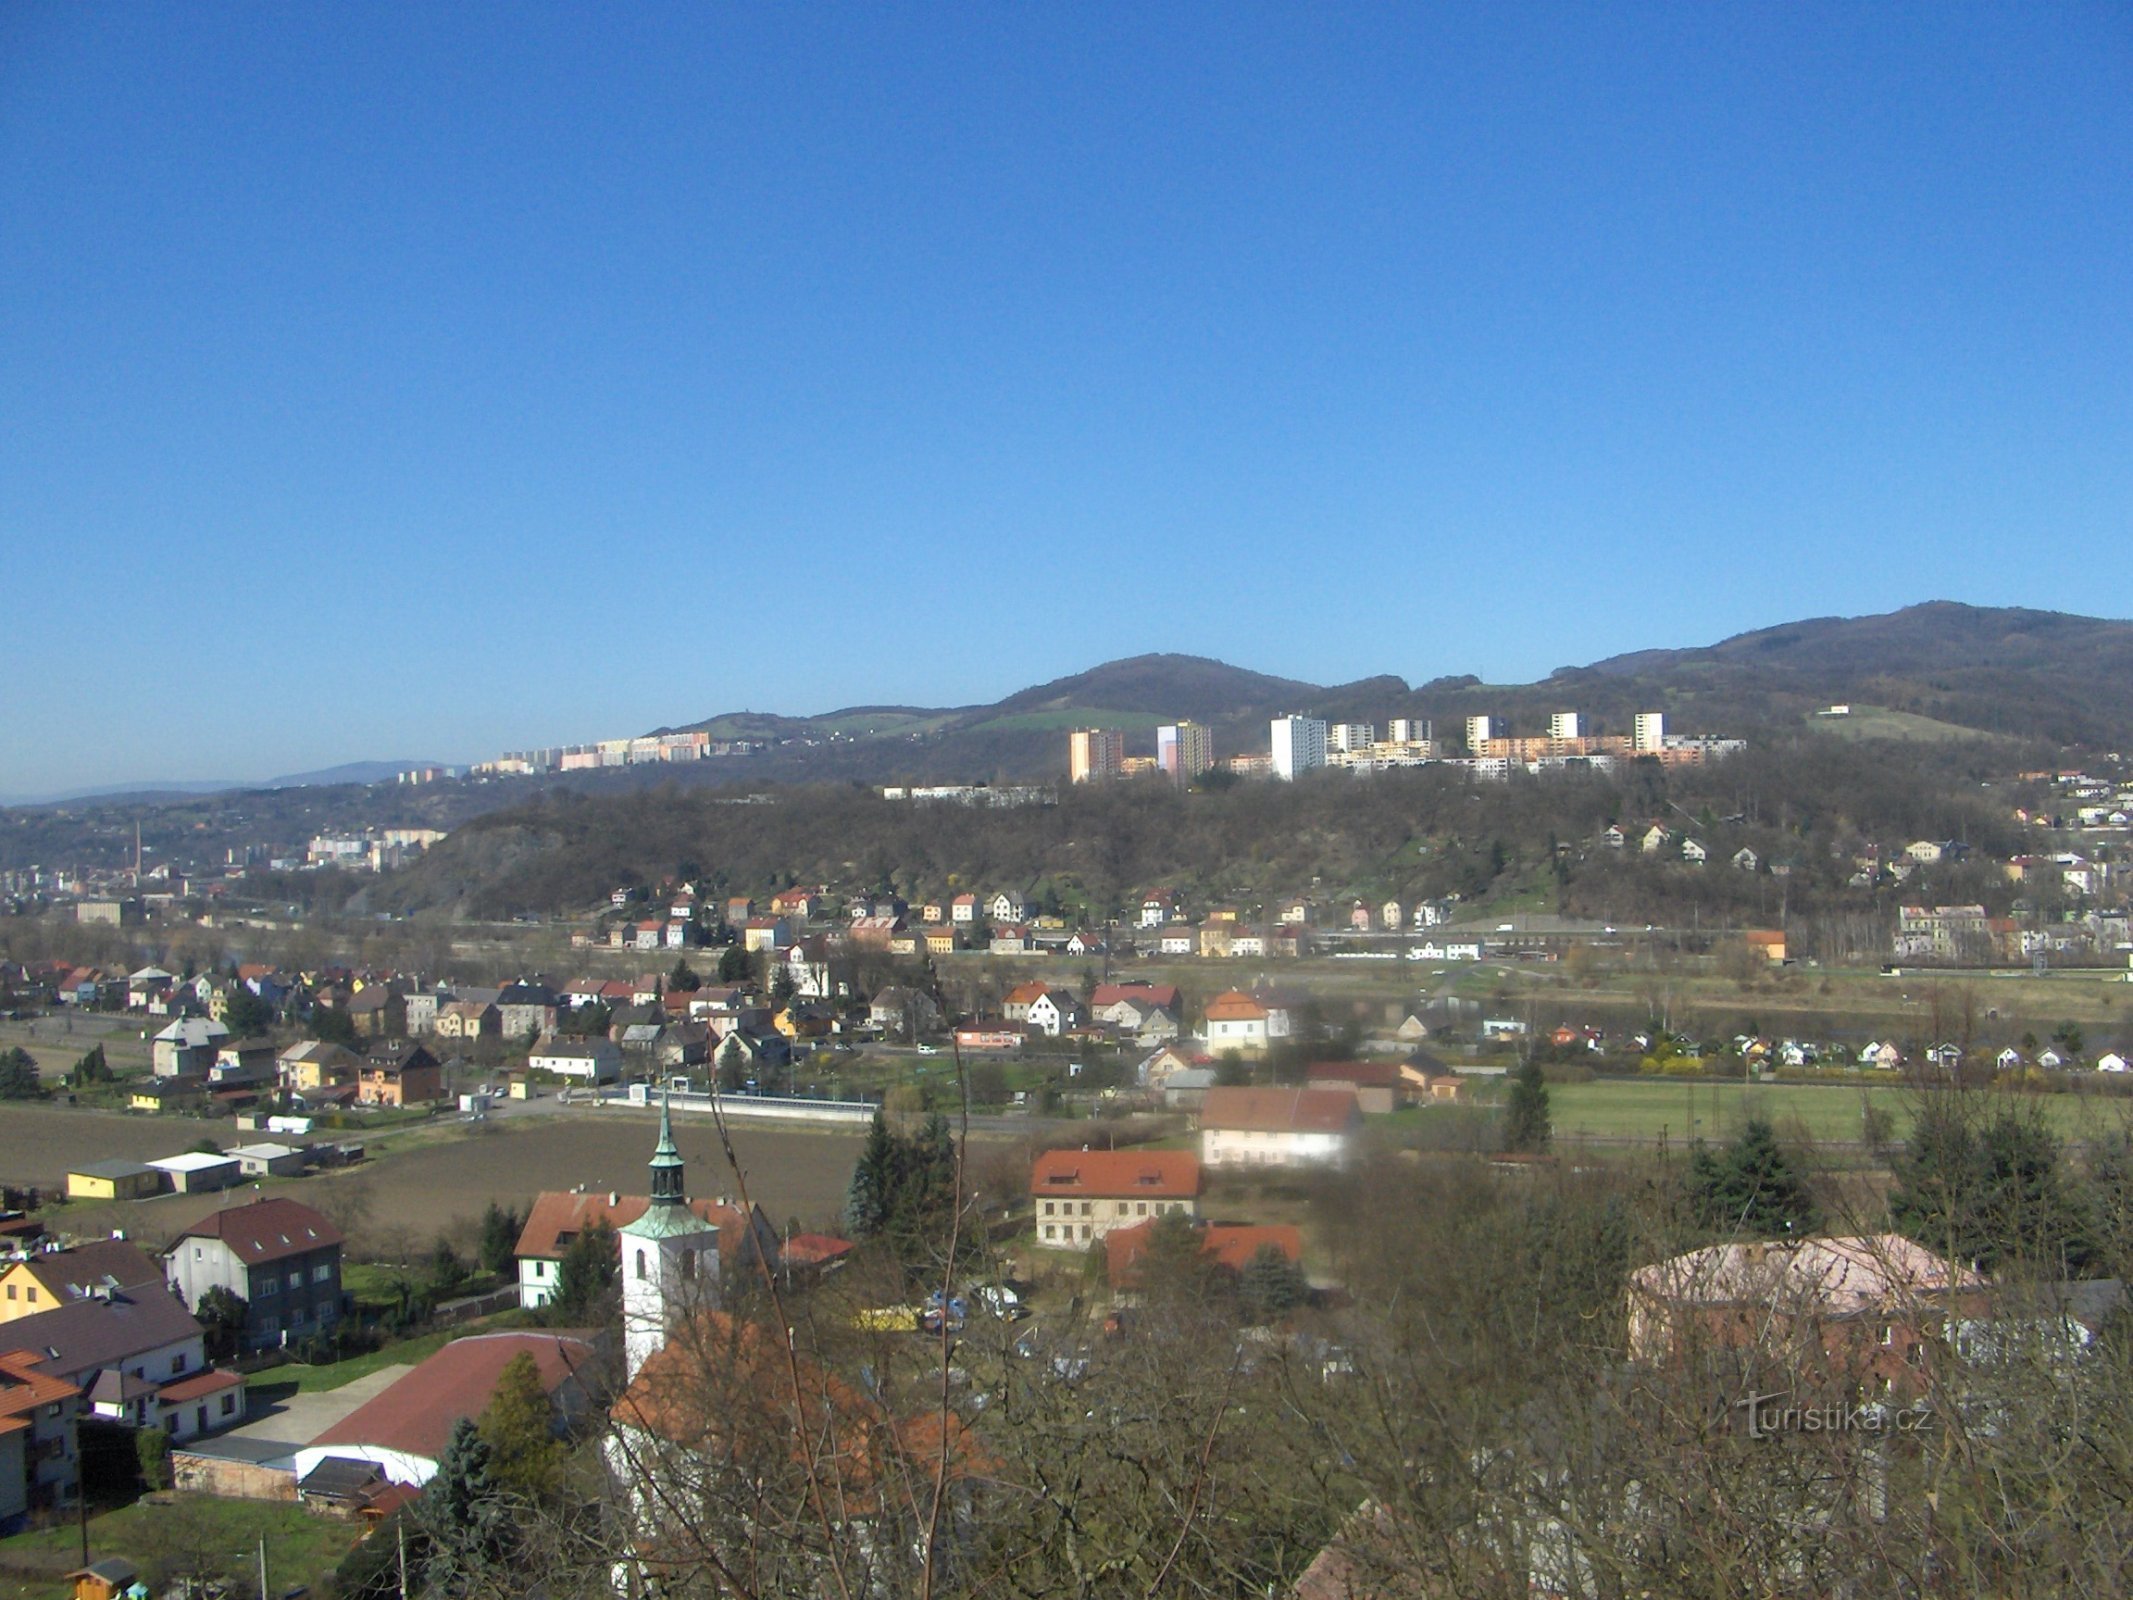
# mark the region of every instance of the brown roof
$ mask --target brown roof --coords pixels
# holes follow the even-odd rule
[[[0,1353],[0,1417],[30,1416],[41,1405],[58,1402],[81,1392],[77,1386],[44,1370],[42,1352],[17,1350]]]
[[[1314,1062],[1307,1068],[1307,1079],[1313,1085],[1352,1085],[1358,1088],[1399,1088],[1402,1081],[1399,1062],[1390,1060],[1370,1061]]]
[[[159,1263],[135,1246],[120,1240],[102,1240],[31,1258],[28,1265],[38,1280],[54,1290],[75,1298],[86,1297],[98,1286],[131,1287],[142,1284],[163,1284],[165,1274]]]
[[[573,1237],[604,1225],[616,1231],[641,1217],[649,1207],[648,1196],[616,1196],[611,1203],[608,1193],[548,1191],[536,1196],[514,1252],[518,1258],[560,1260]],[[749,1232],[747,1215],[738,1206],[711,1199],[691,1200],[692,1213],[720,1230],[719,1246],[722,1265],[732,1264]],[[770,1230],[758,1207],[758,1240]]]
[[[215,1212],[181,1233],[180,1239],[198,1237],[221,1239],[246,1264],[255,1265],[344,1243],[342,1232],[321,1214],[297,1202],[282,1198],[265,1198]]]
[[[486,1410],[504,1366],[521,1352],[532,1355],[545,1391],[552,1396],[575,1373],[590,1371],[595,1361],[594,1348],[583,1340],[550,1333],[508,1332],[471,1336],[451,1342],[314,1439],[313,1445],[369,1445],[395,1450],[433,1461],[440,1458],[456,1422]]]
[[[1200,1127],[1241,1131],[1284,1132],[1340,1132],[1348,1129],[1360,1113],[1355,1094],[1348,1089],[1312,1088],[1215,1087],[1209,1090],[1200,1114]]]
[[[1093,1009],[1100,1010],[1115,1003],[1128,1000],[1152,1003],[1174,1011],[1179,1006],[1179,989],[1173,984],[1127,982],[1123,983],[1101,983],[1094,989],[1090,1003]]]
[[[1036,1157],[1030,1187],[1033,1196],[1073,1195],[1097,1197],[1192,1198],[1201,1191],[1198,1157],[1187,1151],[1126,1150],[1122,1151],[1050,1150]]]

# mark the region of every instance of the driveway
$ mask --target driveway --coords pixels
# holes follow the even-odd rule
[[[241,1441],[247,1446],[276,1444],[290,1451],[303,1447],[412,1369],[406,1364],[386,1366],[335,1389],[293,1393],[261,1406],[258,1390],[250,1394],[251,1413],[245,1423],[217,1436],[214,1442]]]

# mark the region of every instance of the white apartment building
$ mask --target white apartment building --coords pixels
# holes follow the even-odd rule
[[[1292,781],[1301,773],[1326,767],[1328,751],[1328,725],[1325,721],[1296,715],[1273,719],[1271,726],[1271,757],[1274,775],[1285,781]]]
[[[1564,740],[1574,740],[1582,737],[1582,719],[1580,713],[1573,711],[1560,711],[1552,714],[1550,718],[1549,735],[1551,739]]]
[[[1344,753],[1354,753],[1368,750],[1375,742],[1375,728],[1368,723],[1337,723],[1329,726],[1327,734],[1328,750]]]
[[[1470,715],[1466,720],[1466,738],[1469,751],[1478,754],[1484,745],[1500,735],[1498,719],[1491,715]]]
[[[1664,712],[1646,712],[1635,715],[1633,733],[1633,750],[1640,754],[1661,752],[1666,746],[1666,720]]]

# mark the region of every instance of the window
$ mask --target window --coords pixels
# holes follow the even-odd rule
[[[38,1291],[36,1286],[32,1285],[27,1288],[27,1293],[26,1297],[28,1302],[33,1304],[37,1302],[38,1298]]]
[[[1084,1200],[1081,1204],[1081,1215],[1088,1216],[1092,1214],[1092,1203]]]
[[[1044,1202],[1044,1209],[1043,1214],[1047,1216],[1051,1216],[1055,1214],[1054,1208],[1055,1202],[1048,1200]],[[10,1298],[13,1298],[13,1289],[10,1285]]]
[[[646,1253],[641,1249],[636,1252],[635,1276],[641,1281],[647,1277],[647,1260]]]
[[[684,1280],[694,1279],[696,1258],[694,1252],[685,1250],[681,1257],[681,1275]]]
[[[183,1351],[172,1356],[171,1369],[172,1376],[180,1375],[186,1370],[187,1358]]]
[[[332,1281],[333,1268],[330,1262],[317,1264],[313,1270],[313,1282],[323,1284]]]
[[[234,1392],[225,1392],[221,1399],[221,1413],[226,1416],[234,1414],[236,1407],[236,1397]]]
[[[291,1293],[299,1292],[303,1288],[304,1280],[301,1270],[288,1275],[288,1288]]]
[[[278,1276],[269,1276],[257,1280],[255,1287],[254,1298],[271,1298],[279,1292],[280,1281]]]
[[[7,1298],[12,1301],[18,1299],[17,1286],[13,1283],[7,1284]]]
[[[1089,1225],[1085,1223],[1081,1225],[1080,1235],[1083,1240],[1088,1240],[1091,1235],[1091,1230]]]
[[[193,1250],[193,1260],[198,1261],[203,1259],[203,1247],[196,1245]]]
[[[1136,1209],[1135,1214],[1141,1216],[1146,1216],[1148,1213],[1148,1203],[1145,1201],[1136,1202]]]
[[[1043,1229],[1043,1236],[1048,1240],[1053,1239],[1056,1235],[1056,1226],[1052,1224],[1046,1224]]]

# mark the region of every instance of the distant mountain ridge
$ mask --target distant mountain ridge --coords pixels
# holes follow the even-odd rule
[[[152,780],[79,788],[33,796],[0,796],[0,806],[27,806],[59,804],[80,800],[133,798],[146,802],[164,798],[191,798],[233,791],[255,791],[375,783],[395,779],[400,772],[417,768],[449,765],[441,762],[411,759],[398,761],[357,761],[267,780]]]

